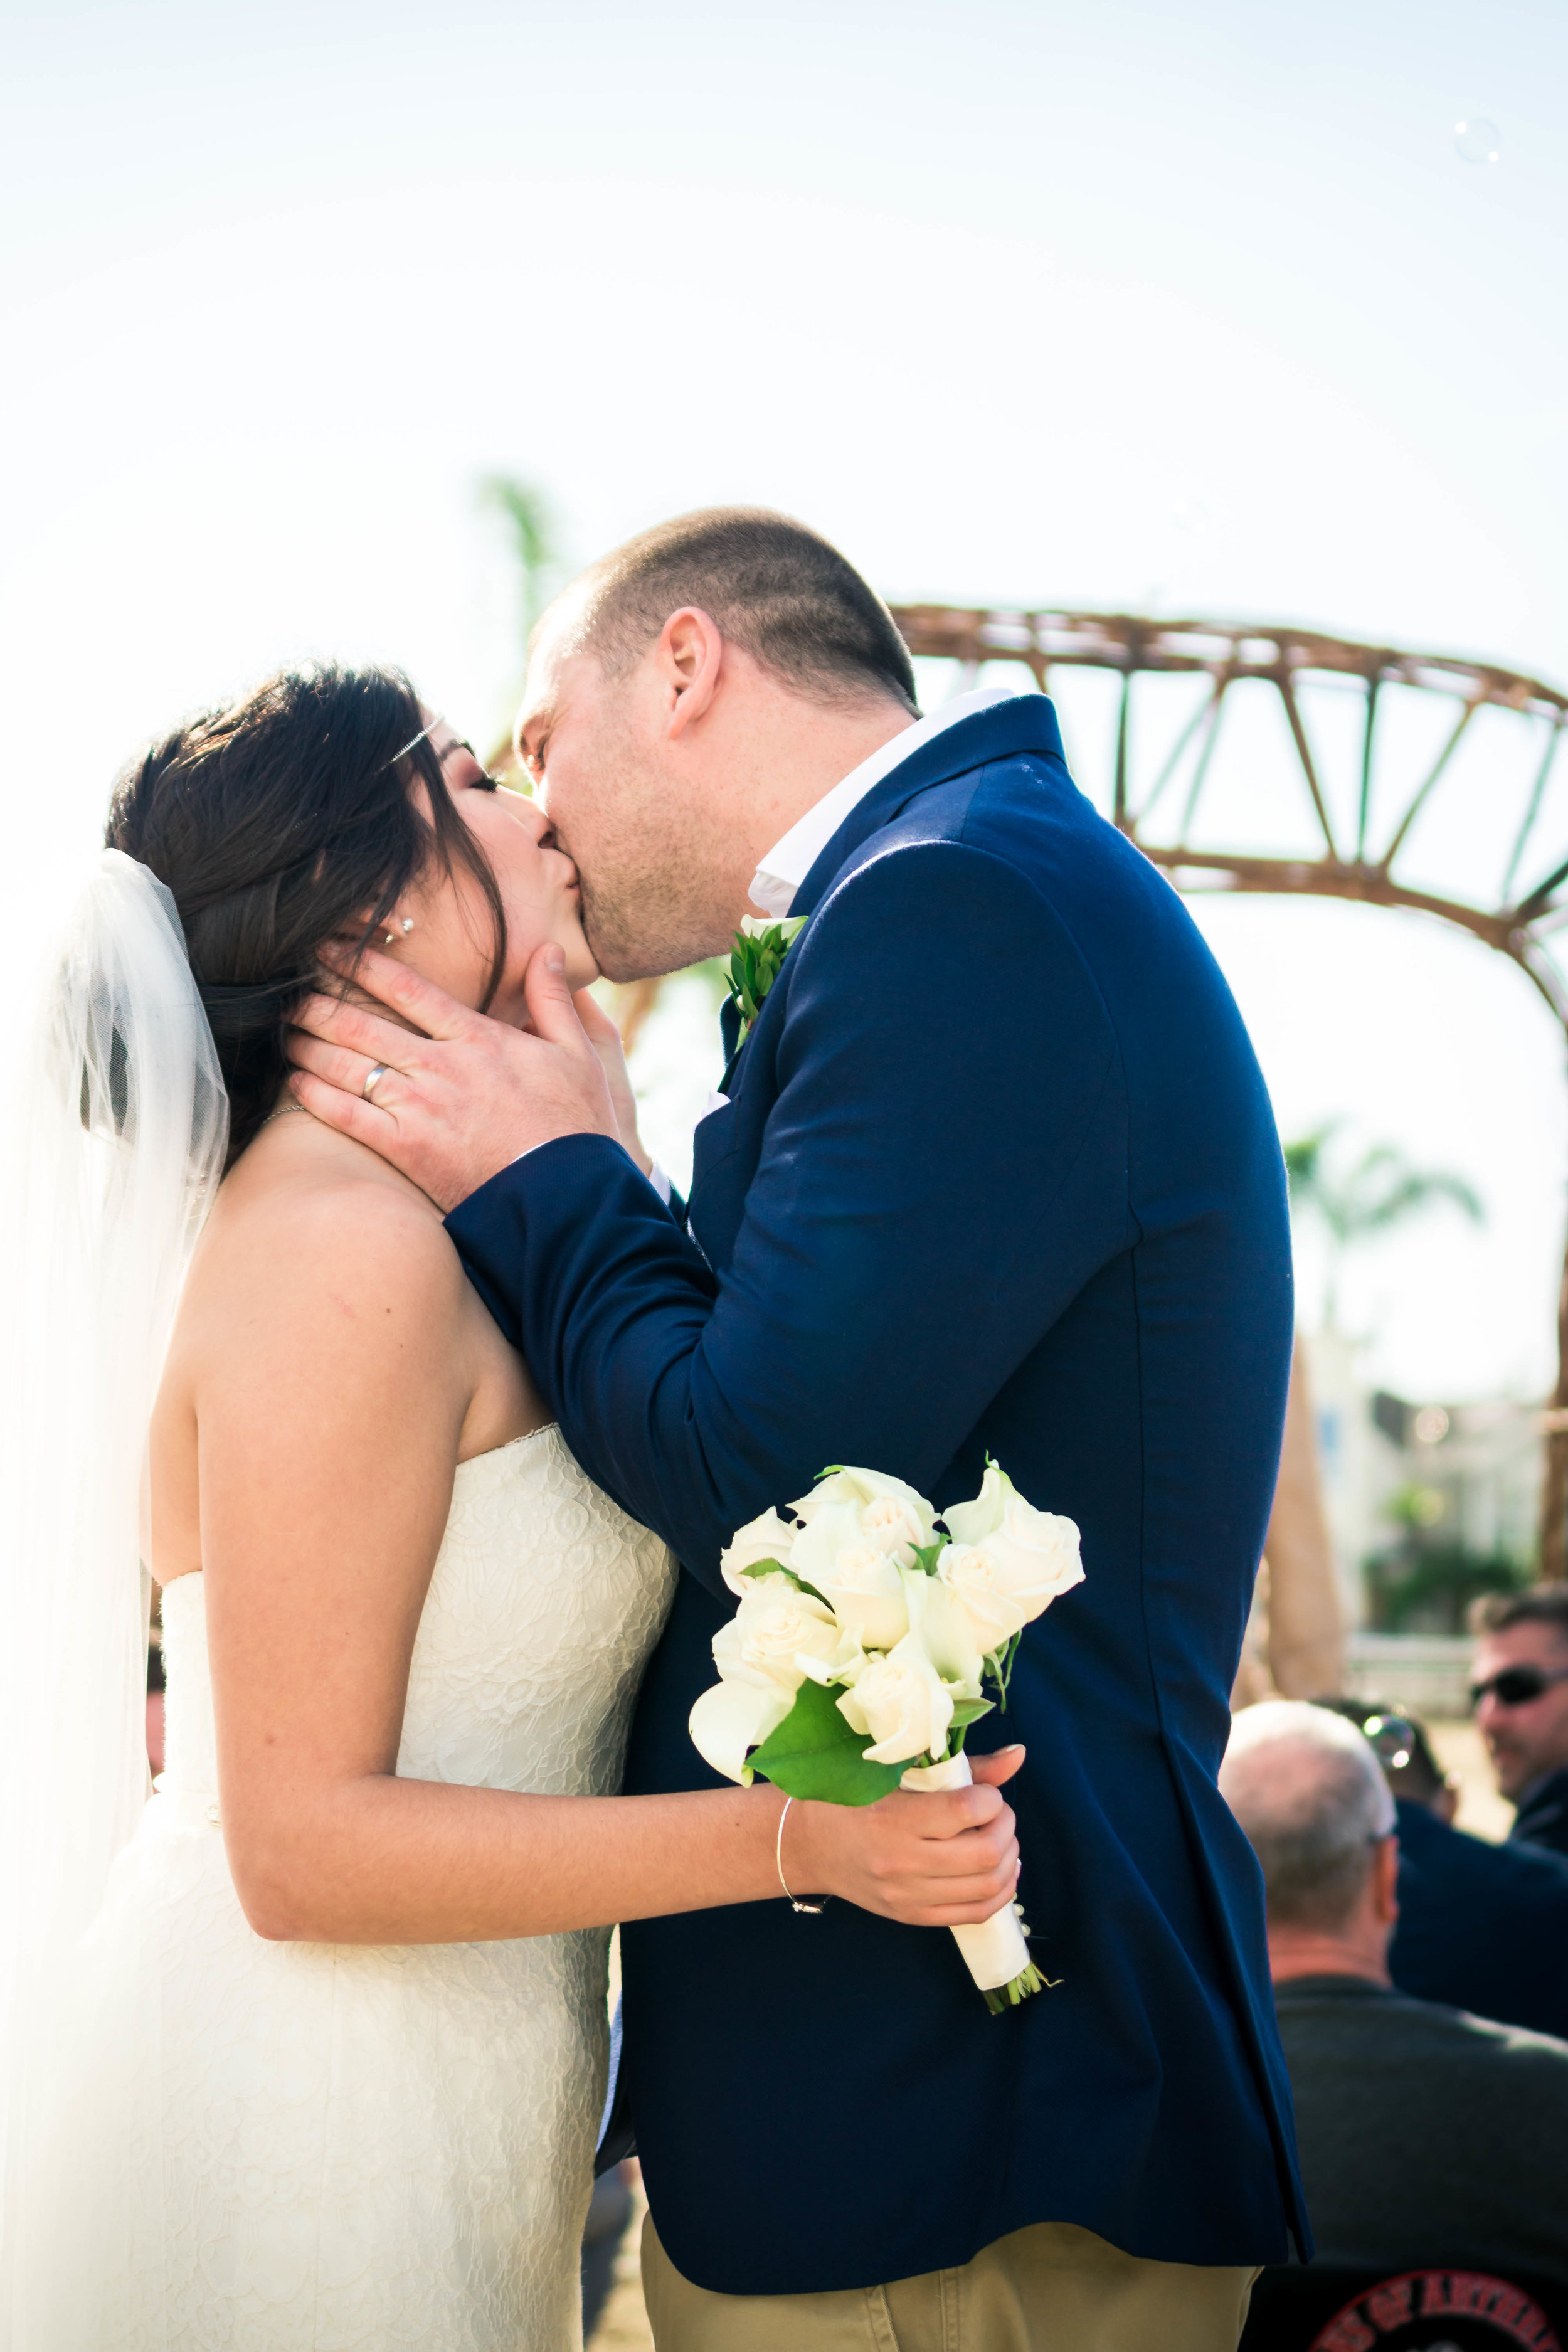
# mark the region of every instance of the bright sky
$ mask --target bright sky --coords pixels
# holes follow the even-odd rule
[[[826,529],[888,594],[1288,618],[1568,677],[1568,395],[1561,265],[1568,223],[1568,16],[1558,1],[1322,0],[1310,11],[1224,0],[1163,5],[792,0],[784,7],[341,0],[10,0],[0,81],[0,310],[5,327],[0,617],[10,736],[11,936],[20,949],[97,831],[109,777],[142,735],[287,657],[320,653],[401,660],[427,697],[480,732],[503,720],[517,661],[505,548],[474,498],[481,473],[514,470],[548,489],[576,561],[668,511],[730,498],[782,505]],[[1414,1396],[1458,1397],[1550,1381],[1568,1133],[1563,1038],[1524,980],[1499,959],[1417,919],[1250,900],[1200,910],[1255,1033],[1287,1134],[1330,1118],[1468,1175],[1489,1206],[1480,1234],[1441,1214],[1367,1258],[1342,1295],[1373,1373]],[[1499,129],[1496,164],[1459,155],[1453,126],[1481,118]]]

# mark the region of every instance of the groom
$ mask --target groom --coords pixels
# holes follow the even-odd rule
[[[659,2347],[1083,2352],[1233,2352],[1253,2271],[1306,2234],[1252,1854],[1215,1788],[1238,1653],[1277,1465],[1292,1321],[1284,1181],[1268,1098],[1235,1004],[1180,899],[1072,786],[1048,698],[970,694],[921,719],[908,653],[885,606],[826,541],[774,513],[718,509],[656,528],[596,563],[552,609],[537,635],[518,736],[559,842],[578,863],[589,943],[612,979],[663,972],[722,951],[747,913],[805,919],[748,1037],[727,1024],[726,1101],[700,1121],[684,1223],[619,1148],[602,1076],[550,948],[530,972],[534,1034],[501,1028],[378,961],[365,977],[433,1034],[389,1112],[308,1076],[309,1107],[382,1150],[442,1203],[468,1272],[594,1478],[674,1546],[687,1573],[642,1692],[626,1784],[634,1792],[713,1786],[686,1729],[731,1601],[717,1565],[731,1531],[840,1460],[896,1473],[942,1504],[974,1492],[989,1451],[1032,1502],[1079,1523],[1087,1582],[1024,1636],[1005,1716],[986,1717],[970,1745],[1027,1744],[1012,1785],[1035,1957],[1053,1989],[998,2018],[987,2012],[952,1943],[840,1904],[807,1916],[779,1902],[628,1925],[623,1936],[628,2089],[651,2208],[644,2274]],[[345,1008],[311,1024],[398,1066],[399,1032]]]

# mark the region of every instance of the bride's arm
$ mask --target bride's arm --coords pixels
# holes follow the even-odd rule
[[[436,1942],[513,1937],[779,1895],[774,1844],[783,1798],[769,1787],[623,1799],[557,1798],[395,1778],[411,1650],[450,1500],[463,1424],[475,1393],[465,1276],[439,1227],[380,1188],[357,1188],[273,1212],[258,1208],[209,1270],[190,1349],[224,1833],[239,1897],[255,1929],[267,1937],[346,1942]],[[797,1803],[785,1829],[791,1885],[833,1893],[896,1919],[931,1926],[984,1919],[1012,1891],[1017,1870],[1012,1816],[994,1786],[935,1796],[896,1794],[864,1811]]]

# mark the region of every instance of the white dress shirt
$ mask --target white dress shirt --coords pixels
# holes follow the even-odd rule
[[[988,687],[956,695],[932,714],[908,725],[822,796],[761,860],[749,890],[752,901],[763,912],[781,919],[788,915],[797,892],[822,850],[865,795],[920,748],[957,721],[1005,699],[1016,698],[1016,688]]]

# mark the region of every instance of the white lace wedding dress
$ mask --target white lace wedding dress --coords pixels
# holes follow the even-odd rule
[[[133,1842],[116,1864],[105,1907],[65,2004],[78,2090],[54,2152],[37,2240],[37,2336],[23,2352],[562,2352],[580,2343],[579,2246],[605,2084],[606,1929],[473,1945],[375,1948],[267,1943],[249,1930],[232,1886],[219,1822],[202,1574],[174,1581],[164,1594],[167,1768]],[[670,1553],[590,1484],[552,1427],[461,1465],[413,1657],[398,1769],[403,1776],[521,1790],[590,1795],[617,1790],[635,1689],[674,1588]]]

